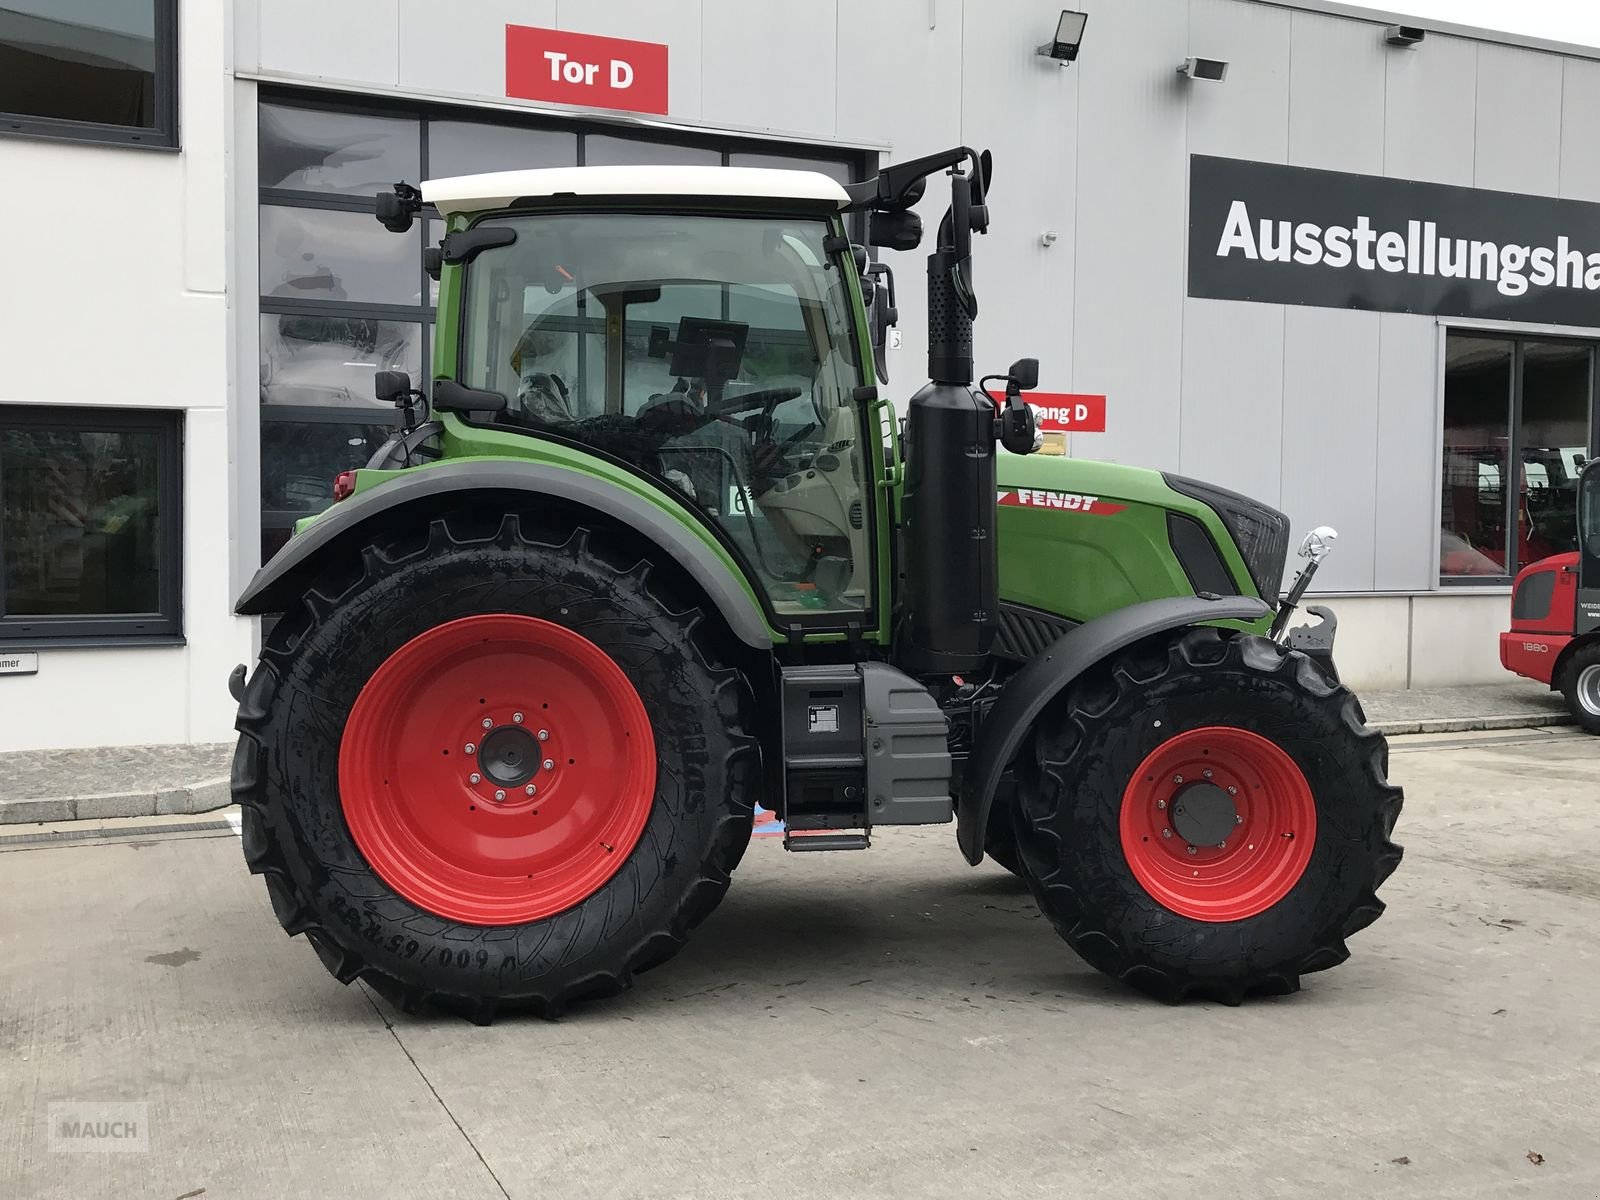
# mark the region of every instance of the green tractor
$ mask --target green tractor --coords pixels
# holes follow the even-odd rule
[[[1386,779],[1387,747],[1330,665],[1332,624],[1284,629],[1333,533],[1311,535],[1305,572],[1280,600],[1289,526],[1283,514],[1222,489],[1158,472],[1037,455],[1033,359],[974,384],[972,238],[987,229],[990,158],[962,148],[897,165],[851,188],[808,172],[670,167],[525,170],[399,186],[377,198],[378,219],[403,232],[427,206],[448,226],[426,265],[440,282],[434,374],[426,396],[401,373],[379,372],[376,392],[402,409],[401,429],[252,580],[236,611],[271,617],[255,672],[234,671],[240,738],[233,775],[246,857],[289,935],[302,933],[339,981],[362,979],[409,1012],[432,1002],[481,1022],[508,1008],[555,1016],[574,1000],[617,993],[672,956],[721,899],[749,841],[756,804],[781,817],[789,851],[864,850],[877,827],[952,822],[968,864],[990,856],[1021,877],[1067,943],[1095,967],[1165,1001],[1294,992],[1302,976],[1345,960],[1347,939],[1383,911],[1375,892],[1401,858],[1390,838],[1402,796]],[[916,203],[939,176],[951,194],[928,265],[930,380],[897,415],[878,387],[885,333],[895,319],[893,276],[849,236],[902,251],[922,241]]]

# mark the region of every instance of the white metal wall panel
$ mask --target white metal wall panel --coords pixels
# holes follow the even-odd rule
[[[1190,298],[1186,303],[1183,345],[1183,396],[1179,469],[1183,474],[1223,485],[1275,506],[1281,503],[1282,433],[1284,402],[1284,306]]]
[[[1320,591],[1367,591],[1373,589],[1379,390],[1379,314],[1368,312],[1314,309],[1290,306],[1285,309],[1282,507],[1293,520],[1293,544],[1315,525],[1332,524],[1341,535],[1337,551],[1318,573]]]
[[[1197,84],[1188,90],[1188,148],[1191,153],[1282,163],[1288,156],[1288,117],[1292,14],[1289,10],[1242,4],[1235,0],[1189,0],[1190,48],[1193,54],[1229,61],[1228,77],[1222,85]]]
[[[837,39],[839,16],[837,0],[703,0],[700,36],[702,44],[701,81],[702,119],[712,123],[777,130],[831,139],[835,133]]]
[[[241,72],[253,72],[261,69],[260,40],[259,0],[234,0],[231,31],[232,39],[232,60],[235,70]]]
[[[1600,62],[1568,58],[1564,62],[1560,189],[1561,196],[1600,203]]]
[[[588,0],[554,0],[556,27],[577,32],[666,44],[668,48],[670,116],[685,120],[697,120],[702,116],[701,91],[704,62],[702,54],[702,0],[604,0],[603,4]],[[516,18],[516,24],[539,25],[539,20]],[[509,0],[514,7],[522,0]],[[475,6],[483,0],[472,0]]]
[[[1478,188],[1555,196],[1559,192],[1562,119],[1562,74],[1560,58],[1540,52],[1480,43],[1478,61],[1475,183]]]
[[[1388,313],[1380,315],[1380,336],[1375,490],[1374,587],[1381,591],[1413,591],[1430,589],[1436,582],[1439,532],[1435,522],[1435,491],[1439,456],[1438,411],[1438,323],[1431,317]]]
[[[278,73],[318,76],[334,80],[373,83],[389,89],[398,84],[400,18],[397,0],[260,0],[258,47],[263,69]],[[462,40],[476,43],[475,26],[471,21],[458,28]],[[502,94],[487,83],[473,89],[488,95]]]
[[[399,0],[398,72],[401,88],[504,99],[505,93],[505,25],[510,24],[549,27],[556,26],[556,0],[473,0],[470,5],[441,5],[435,0]]]
[[[1390,49],[1386,55],[1386,98],[1384,144],[1384,173],[1401,178],[1470,187],[1474,176],[1478,47],[1476,42],[1430,34],[1423,44],[1414,50]]]
[[[1182,378],[1178,468],[1186,475],[1213,481],[1274,505],[1280,503],[1284,317],[1282,306],[1187,299],[1183,311]],[[1227,0],[1189,0],[1189,47],[1193,54],[1228,60],[1229,74],[1223,85],[1196,84],[1186,89],[1188,152],[1279,163],[1287,161],[1291,12]],[[1187,256],[1168,269],[1182,282]]]
[[[1292,30],[1289,123],[1291,164],[1365,174],[1383,173],[1384,91],[1389,49],[1384,43],[1381,26],[1298,10],[1292,14]]]
[[[901,161],[948,148],[961,142],[962,89],[950,86],[948,76],[928,68],[929,64],[952,64],[962,60],[963,0],[874,0],[869,4],[852,4],[839,32],[837,66],[837,132],[840,137],[864,140],[892,140],[885,161]],[[902,348],[888,352],[892,382],[885,391],[901,405],[926,375],[926,289],[924,281],[925,249],[907,253],[881,251],[880,256],[896,271]],[[1001,178],[1012,174],[1012,187],[1000,186],[994,217],[996,228],[1011,223],[1010,196],[1014,194],[1024,164],[1002,160],[997,168]],[[994,319],[1025,319],[1011,307],[1017,302],[995,287],[984,289],[984,328]],[[949,198],[935,183],[917,210],[929,232],[935,229]],[[991,276],[980,261],[980,287]]]
[[[1186,117],[1190,86],[1175,71],[1190,53],[1185,0],[1119,0],[1093,7],[1083,54],[1072,70],[1079,72],[1077,258],[1074,288],[1073,390],[1108,394],[1107,433],[1073,438],[1074,455],[1166,468],[1177,467],[1182,363],[1183,277],[1187,219]]]
[[[961,125],[946,136],[995,155],[991,232],[976,239],[977,282],[983,310],[976,329],[976,364],[982,373],[999,372],[1021,356],[1037,357],[1041,363],[1040,385],[1044,390],[1069,391],[1073,376],[1072,283],[1077,104],[1077,71],[1035,54],[1037,44],[1053,31],[1061,7],[1058,0],[1009,0],[1007,12],[1017,19],[998,21],[985,3],[972,2],[965,5]],[[1044,247],[1041,236],[1049,229],[1059,236],[1053,245]]]

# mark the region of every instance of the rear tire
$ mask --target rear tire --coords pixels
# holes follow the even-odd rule
[[[721,899],[748,841],[760,773],[749,687],[725,654],[720,626],[702,612],[672,565],[656,563],[628,532],[527,514],[460,514],[405,542],[393,537],[364,548],[359,571],[321,579],[274,629],[240,706],[233,783],[249,870],[264,877],[275,913],[289,935],[304,933],[328,970],[344,984],[360,977],[407,1012],[432,1002],[484,1023],[506,1008],[555,1017],[573,1000],[619,993],[641,972],[670,958]],[[480,763],[463,752],[478,715],[460,689],[478,680],[511,755]],[[510,653],[578,655],[545,671],[505,669],[470,632],[509,637]],[[611,696],[622,706],[617,731],[638,719],[650,753],[633,754],[605,723]],[[573,752],[515,783],[517,755],[560,745]],[[394,672],[437,644],[456,656],[419,675]],[[549,743],[531,742],[522,729],[548,724]],[[435,732],[429,695],[449,701]],[[588,687],[587,674],[614,681]],[[464,838],[452,826],[475,821]]]
[[[1578,649],[1562,670],[1561,690],[1568,708],[1581,728],[1591,734],[1600,734],[1600,642]]]
[[[1298,990],[1300,977],[1347,959],[1346,938],[1375,921],[1385,907],[1374,893],[1402,858],[1390,835],[1402,804],[1401,790],[1387,783],[1387,746],[1383,736],[1367,728],[1357,700],[1304,657],[1263,639],[1199,628],[1136,646],[1076,684],[1038,720],[1031,758],[1020,765],[1017,835],[1025,876],[1040,907],[1066,941],[1091,965],[1169,1003],[1198,995],[1237,1005],[1248,993],[1284,994]]]

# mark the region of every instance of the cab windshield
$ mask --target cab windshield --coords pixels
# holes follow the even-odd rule
[[[852,392],[862,384],[840,265],[823,250],[830,226],[822,219],[614,213],[497,217],[485,223],[515,231],[514,243],[481,252],[467,270],[461,383],[504,394],[509,404],[494,422],[583,442],[648,472],[719,524],[742,551],[778,612],[865,610],[871,577],[860,417]]]

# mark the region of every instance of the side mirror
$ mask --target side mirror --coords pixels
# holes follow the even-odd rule
[[[915,250],[922,242],[923,224],[920,216],[910,209],[890,212],[873,211],[869,219],[869,241],[874,247],[903,251]]]
[[[378,193],[375,197],[374,211],[378,220],[388,230],[395,233],[405,233],[411,228],[414,218],[422,206],[421,192],[417,188],[403,182],[395,184],[390,192]]]
[[[893,269],[884,263],[870,263],[862,283],[872,285],[871,307],[869,319],[872,346],[879,381],[886,384],[889,380],[886,357],[888,330],[899,322]]]
[[[1006,374],[1019,391],[1028,391],[1036,389],[1038,385],[1039,363],[1036,358],[1022,358],[1013,363]]]
[[[381,370],[374,373],[374,393],[378,400],[390,403],[396,403],[412,390],[409,375],[404,371]]]

